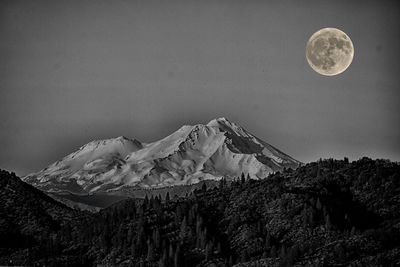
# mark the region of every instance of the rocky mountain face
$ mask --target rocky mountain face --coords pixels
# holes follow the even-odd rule
[[[90,142],[82,147],[77,151],[52,164],[39,172],[28,175],[23,180],[47,192],[67,192],[80,194],[117,191],[126,187],[157,188],[169,186],[194,184],[204,180],[218,180],[224,177],[228,179],[239,177],[243,173],[255,179],[265,178],[269,173],[299,166],[299,162],[251,134],[238,125],[224,118],[220,118],[210,121],[207,125],[200,124],[192,126],[187,125],[161,140],[150,143],[144,143],[124,137]]]

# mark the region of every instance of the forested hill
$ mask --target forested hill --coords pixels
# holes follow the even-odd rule
[[[342,266],[399,266],[400,259],[400,165],[389,161],[364,158],[351,163],[346,160],[326,160],[307,164],[295,170],[287,169],[280,173],[276,173],[263,180],[253,180],[242,177],[230,184],[223,180],[214,188],[204,187],[185,198],[175,198],[168,196],[164,199],[155,198],[140,200],[126,200],[90,216],[75,213],[73,222],[62,224],[49,235],[42,237],[40,245],[34,242],[21,246],[1,249],[1,265],[11,259],[16,263],[26,265],[41,264],[58,266],[69,265],[142,266]],[[17,204],[15,213],[9,212],[6,217],[19,216]],[[24,258],[16,255],[30,255]]]
[[[56,201],[41,191],[28,184],[21,181],[15,174],[0,170],[0,265],[11,265],[16,264],[31,265],[38,258],[45,256],[47,248],[50,244],[51,239],[61,235],[61,229],[66,226],[69,227],[71,222],[75,222],[86,216],[86,213],[71,209],[63,204]]]

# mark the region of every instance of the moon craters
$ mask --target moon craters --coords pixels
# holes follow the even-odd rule
[[[321,74],[330,76],[338,74],[346,70],[351,63],[354,53],[353,45],[349,37],[343,32],[334,28],[325,28],[318,31],[312,35],[307,44],[306,55],[307,60],[311,67],[317,72]]]

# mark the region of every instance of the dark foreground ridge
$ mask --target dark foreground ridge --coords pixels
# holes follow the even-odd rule
[[[22,182],[14,175],[1,170],[0,186],[0,265],[93,266],[100,264],[104,266],[304,266],[399,266],[400,259],[400,165],[389,161],[364,158],[351,163],[346,160],[326,160],[307,164],[295,170],[288,169],[271,175],[263,180],[250,180],[243,176],[230,183],[222,179],[216,187],[198,189],[185,198],[168,196],[125,200],[94,214],[73,210],[61,204],[34,188]]]

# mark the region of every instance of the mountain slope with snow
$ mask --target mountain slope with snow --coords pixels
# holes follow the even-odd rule
[[[207,125],[200,124],[192,126],[186,125],[170,135],[161,140],[148,144],[122,137],[111,139],[90,142],[78,150],[37,173],[26,176],[24,180],[46,191],[55,192],[67,191],[76,194],[113,191],[128,187],[152,188],[196,183],[203,180],[217,180],[223,177],[230,178],[240,177],[241,173],[248,174],[255,179],[265,178],[269,173],[281,170],[286,167],[297,168],[299,162],[251,134],[239,126],[224,118],[211,120]]]

